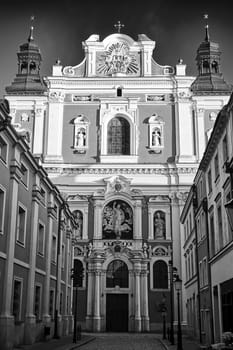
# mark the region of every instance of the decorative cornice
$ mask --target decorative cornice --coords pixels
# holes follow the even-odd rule
[[[74,168],[68,167],[53,167],[44,165],[45,169],[49,173],[65,175],[76,175],[84,174],[103,175],[107,174],[115,175],[124,174],[155,175],[166,175],[189,174],[195,174],[198,166],[191,167],[167,168],[141,168],[137,167],[133,168],[88,168],[84,167],[82,168],[72,167]]]

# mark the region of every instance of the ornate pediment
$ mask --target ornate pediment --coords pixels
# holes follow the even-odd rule
[[[129,179],[123,176],[119,175],[120,176],[113,176],[109,178],[104,179],[104,181],[106,184],[106,192],[104,192],[108,195],[110,194],[125,193],[129,194],[131,197],[130,186],[132,179]]]

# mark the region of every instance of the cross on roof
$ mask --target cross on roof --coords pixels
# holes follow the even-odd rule
[[[117,30],[119,34],[121,30],[123,27],[124,29],[124,24],[121,24],[121,22],[119,20],[116,25],[115,23],[114,26]]]

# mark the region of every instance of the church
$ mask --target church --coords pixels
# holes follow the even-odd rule
[[[9,101],[12,123],[17,130],[24,130],[32,153],[39,158],[51,181],[56,185],[75,216],[77,226],[72,241],[74,264],[82,267],[84,272],[81,285],[78,289],[78,321],[86,331],[106,331],[144,332],[161,330],[164,311],[168,326],[177,320],[176,311],[173,316],[173,270],[177,271],[182,280],[184,273],[184,262],[183,255],[184,235],[180,220],[182,210],[219,110],[228,102],[231,89],[222,76],[219,45],[210,40],[208,24],[203,32],[203,40],[197,50],[197,76],[186,76],[186,63],[180,58],[174,67],[156,61],[156,42],[145,34],[138,34],[137,38],[133,38],[122,32],[122,25],[118,21],[113,33],[104,38],[94,33],[82,43],[84,59],[75,66],[69,66],[58,60],[54,65],[50,76],[42,78],[40,74],[42,55],[34,37],[34,30],[32,26],[27,42],[21,45],[18,52],[18,71],[14,80],[6,89],[5,98]],[[182,326],[186,325],[186,304],[182,304]]]

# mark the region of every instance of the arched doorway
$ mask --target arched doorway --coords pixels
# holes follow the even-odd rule
[[[129,294],[125,291],[129,286],[129,277],[128,268],[126,264],[121,260],[113,260],[108,266],[106,274],[106,291],[107,289],[106,298],[106,331],[113,332],[128,332],[128,324]]]

